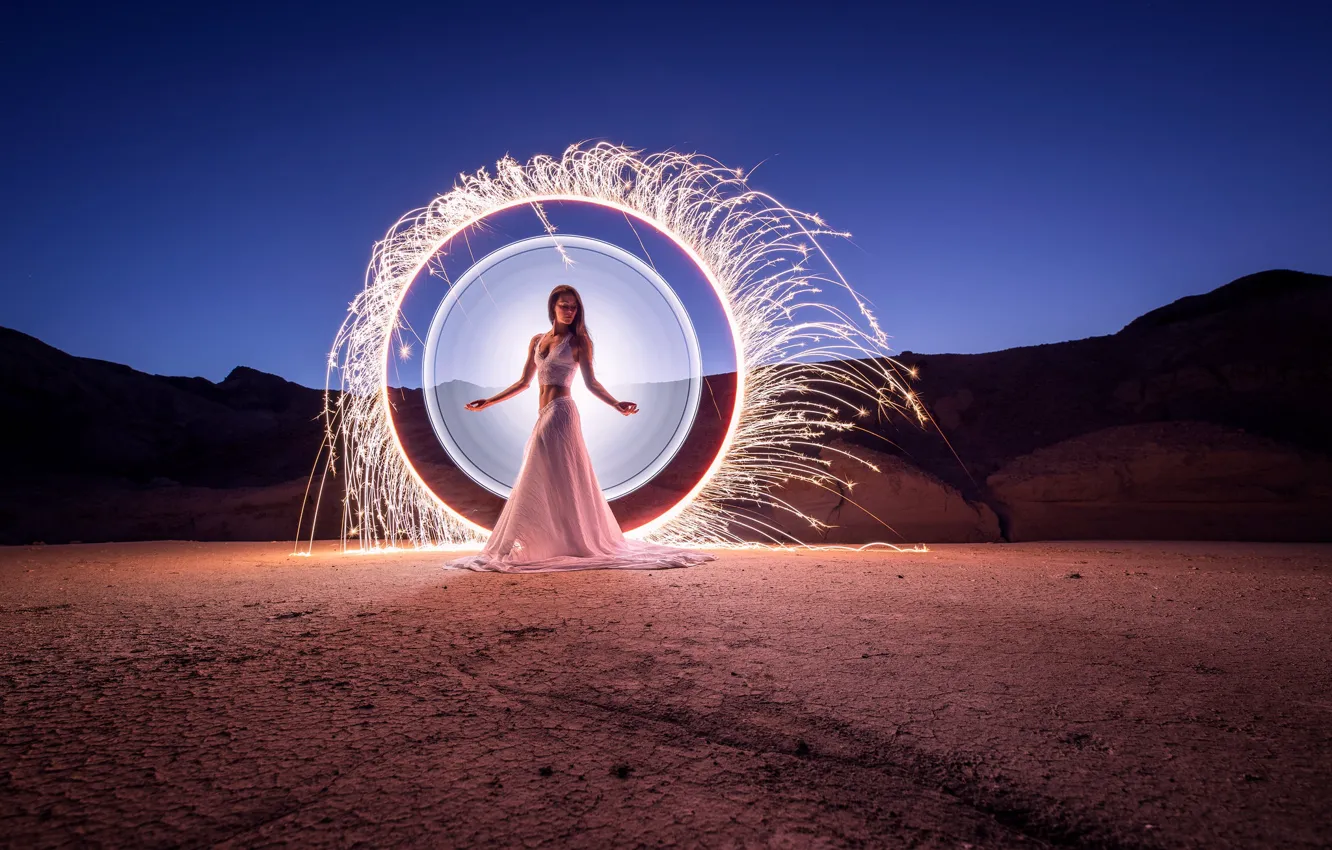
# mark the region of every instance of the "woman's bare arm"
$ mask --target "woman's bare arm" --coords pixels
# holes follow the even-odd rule
[[[590,337],[583,337],[582,341],[585,345],[579,347],[577,357],[585,384],[592,394],[609,405],[618,409],[622,414],[627,415],[638,412],[636,403],[625,401],[617,401],[595,377],[593,362],[593,345]]]
[[[535,352],[538,341],[543,334],[538,334],[530,340],[520,379],[516,382],[500,392],[489,398],[476,400],[468,403],[465,407],[470,410],[481,410],[489,406],[508,399],[522,392],[530,386],[535,372]]]

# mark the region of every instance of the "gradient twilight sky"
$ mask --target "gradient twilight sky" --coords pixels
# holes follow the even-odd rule
[[[362,280],[372,245],[400,215],[450,187],[455,176],[511,155],[557,154],[572,142],[602,138],[640,148],[697,151],[755,171],[752,184],[853,234],[853,241],[829,246],[848,279],[871,299],[898,350],[975,352],[1110,333],[1149,309],[1269,267],[1332,274],[1332,16],[1327,3],[662,3],[566,3],[173,4],[18,2],[0,11],[4,97],[0,161],[5,266],[0,322],[75,354],[122,362],[147,372],[220,378],[242,364],[322,387],[327,348]]]

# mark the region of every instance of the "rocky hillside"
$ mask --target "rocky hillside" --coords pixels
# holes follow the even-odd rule
[[[820,531],[782,515],[765,519],[807,540],[925,542],[1080,538],[1136,538],[1332,540],[1332,348],[1324,340],[1332,321],[1332,277],[1271,270],[1150,312],[1110,336],[975,355],[903,355],[898,359],[919,369],[918,387],[938,426],[924,430],[901,418],[877,423],[843,447],[884,470],[875,477],[853,462],[844,470],[857,486],[840,494],[792,485],[785,496],[833,528]],[[222,381],[148,375],[114,363],[71,356],[17,331],[0,329],[0,408],[12,446],[0,502],[0,543],[154,539],[292,539],[322,435],[322,393],[242,366]],[[324,510],[318,536],[338,535],[336,510]]]
[[[223,381],[148,375],[119,364],[71,356],[24,334],[0,328],[0,405],[11,447],[0,505],[0,543],[53,542],[157,539],[294,539],[306,480],[322,438],[323,393],[250,368],[238,367]],[[325,522],[319,533],[337,535],[336,522]]]
[[[864,448],[896,455],[954,488],[969,501],[992,507],[1007,539],[1128,538],[1332,540],[1332,484],[1326,460],[1332,452],[1332,349],[1326,334],[1332,323],[1332,277],[1274,270],[1242,278],[1205,295],[1187,297],[1149,313],[1109,336],[974,355],[923,355],[906,352],[898,359],[920,371],[917,387],[933,414],[938,429],[922,430],[903,420],[878,424],[879,437],[858,435]]]

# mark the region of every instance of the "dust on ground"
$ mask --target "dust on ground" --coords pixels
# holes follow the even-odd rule
[[[0,842],[11,846],[410,843],[440,846],[1125,847],[1327,846],[1332,840],[1332,546],[1111,543],[938,546],[926,554],[723,552],[717,561],[686,569],[515,575],[441,571],[442,554],[341,555],[323,543],[312,557],[291,557],[291,545],[163,543],[0,548]]]

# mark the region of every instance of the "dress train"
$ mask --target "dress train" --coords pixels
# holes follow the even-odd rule
[[[714,554],[625,538],[600,488],[584,439],[578,410],[571,396],[557,397],[541,408],[533,431],[527,442],[518,478],[482,553],[449,561],[447,568],[505,572],[538,572],[609,568],[632,569],[656,569],[688,566],[716,559]]]

